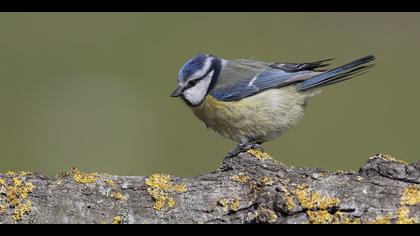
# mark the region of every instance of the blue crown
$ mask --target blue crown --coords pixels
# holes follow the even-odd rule
[[[210,56],[206,54],[198,54],[198,55],[194,57],[187,61],[179,71],[178,80],[182,81],[186,81],[192,75],[197,71],[203,68],[207,59]]]

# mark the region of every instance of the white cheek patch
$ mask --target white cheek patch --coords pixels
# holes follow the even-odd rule
[[[211,71],[207,76],[199,81],[195,86],[188,89],[183,92],[184,98],[190,102],[191,104],[196,105],[200,104],[204,99],[207,93],[207,91],[211,82],[211,79],[213,75],[214,71]]]

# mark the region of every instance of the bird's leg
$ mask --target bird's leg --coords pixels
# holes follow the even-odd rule
[[[228,153],[228,157],[233,157],[239,154],[240,153],[246,152],[246,151],[254,149],[261,150],[259,151],[264,152],[263,150],[262,143],[254,143],[250,142],[252,143],[242,143],[238,144],[236,148]]]

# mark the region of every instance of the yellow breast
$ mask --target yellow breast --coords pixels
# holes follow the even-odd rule
[[[270,140],[282,134],[288,128],[294,125],[303,115],[303,105],[307,95],[296,92],[295,86],[291,86],[278,89],[271,89],[259,94],[236,101],[228,102],[220,101],[210,95],[209,94],[200,106],[192,108],[193,113],[208,126],[222,135],[237,142],[246,142],[255,141],[262,142]]]

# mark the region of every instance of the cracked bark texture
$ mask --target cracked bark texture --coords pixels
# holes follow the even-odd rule
[[[36,174],[18,173],[0,174],[0,206],[0,223],[288,223],[418,223],[420,218],[420,162],[410,164],[379,154],[369,159],[365,166],[354,172],[332,172],[317,168],[304,168],[288,166],[262,155],[246,152],[224,159],[219,170],[208,174],[190,178],[183,178],[158,174],[147,177],[128,177],[103,174],[84,174],[73,172],[65,173],[53,178]],[[27,191],[26,197],[20,189],[29,183],[33,184],[35,189]],[[17,204],[12,198],[18,199]]]

